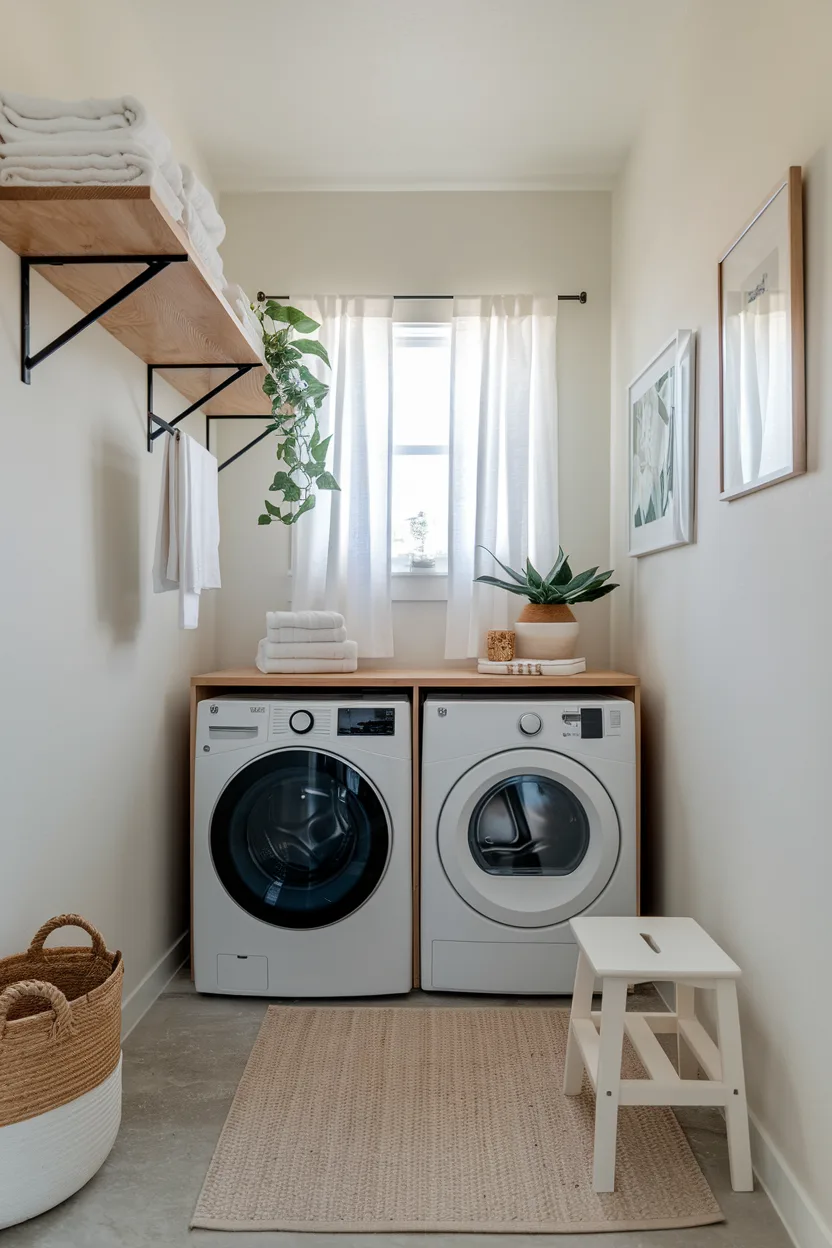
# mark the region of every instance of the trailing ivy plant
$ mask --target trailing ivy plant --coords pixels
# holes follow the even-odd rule
[[[252,306],[261,324],[267,373],[262,388],[271,401],[273,418],[266,431],[277,433],[276,457],[285,466],[276,472],[268,491],[283,495],[277,505],[265,500],[265,512],[257,519],[260,526],[278,522],[291,525],[317,504],[315,490],[339,490],[338,481],[325,467],[331,436],[321,437],[317,415],[330,386],[315,377],[303,361],[304,355],[316,356],[330,368],[327,352],[320,342],[305,336],[319,328],[319,324],[297,308],[268,300]]]

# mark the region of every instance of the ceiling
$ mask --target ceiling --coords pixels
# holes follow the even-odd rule
[[[689,0],[134,0],[155,55],[167,70],[183,121],[220,190],[343,189],[523,189],[607,187],[613,183],[655,90],[660,64],[670,58],[676,21]]]

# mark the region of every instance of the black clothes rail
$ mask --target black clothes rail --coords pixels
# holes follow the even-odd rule
[[[432,295],[416,294],[397,294],[392,296],[394,301],[452,301],[456,296],[449,294],[436,294]],[[586,290],[576,294],[557,294],[558,301],[575,301],[586,305],[588,297]],[[273,300],[280,302],[287,300],[289,295],[268,295],[261,291],[257,295],[258,301]]]

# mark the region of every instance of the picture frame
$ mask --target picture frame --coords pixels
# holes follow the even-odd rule
[[[718,287],[720,498],[728,502],[806,472],[806,441],[802,169],[793,165],[718,260]]]
[[[692,542],[694,517],[695,333],[690,330],[678,330],[628,388],[630,474],[629,497],[629,554],[638,557]]]

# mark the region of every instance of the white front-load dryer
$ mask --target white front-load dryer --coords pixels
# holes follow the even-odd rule
[[[296,698],[220,697],[198,705],[195,768],[193,892],[195,985],[198,992],[291,997],[324,997],[406,993],[412,984],[411,704],[401,697],[320,698],[302,693]]]
[[[568,920],[580,914],[633,915],[637,912],[636,756],[634,705],[623,698],[544,694],[530,697],[466,694],[428,697],[425,702],[422,753],[421,982],[423,989],[503,994],[572,993],[578,953]]]

